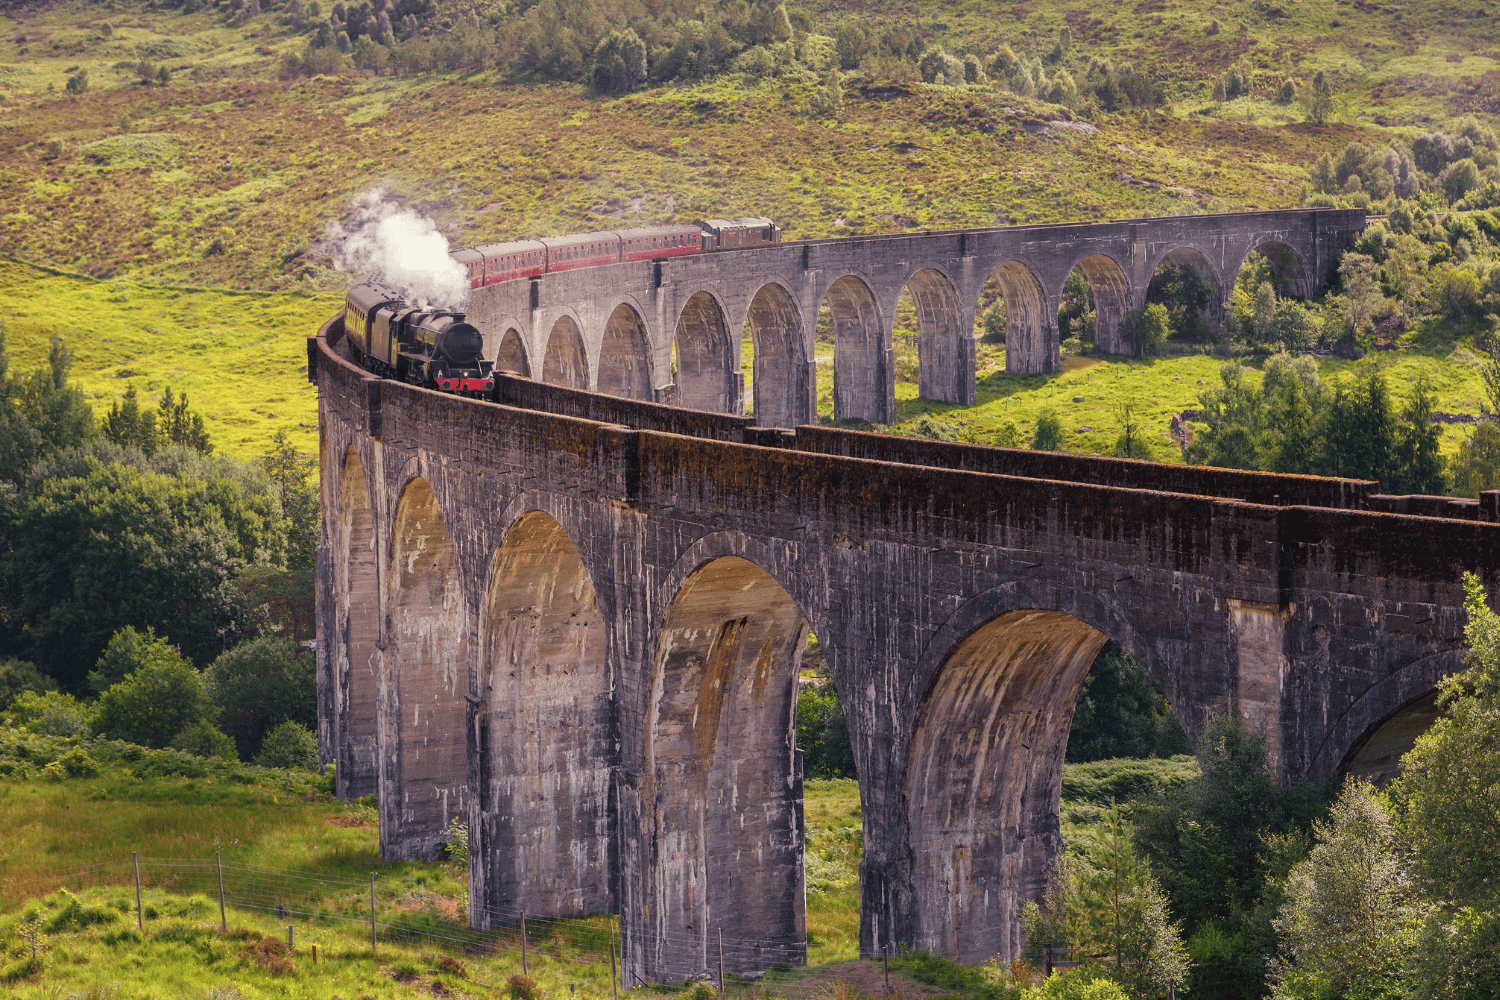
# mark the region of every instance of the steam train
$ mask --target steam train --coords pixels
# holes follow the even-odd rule
[[[491,390],[493,362],[482,358],[483,338],[479,330],[465,321],[465,313],[447,309],[429,309],[408,304],[398,292],[376,282],[354,284],[346,296],[343,332],[361,363],[375,375],[446,391],[475,394]],[[770,246],[781,242],[781,230],[767,217],[708,220],[684,225],[579,234],[456,249],[449,256],[466,268],[471,289],[499,282],[601,265]]]

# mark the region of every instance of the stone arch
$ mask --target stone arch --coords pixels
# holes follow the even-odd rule
[[[1056,808],[1069,725],[1082,681],[1107,636],[1066,612],[1023,608],[997,616],[967,635],[946,657],[919,707],[902,788],[902,823],[912,859],[910,944],[971,964],[998,955],[1006,963],[1021,953],[1020,903],[1041,897],[1048,865],[1062,848]]]
[[[1221,274],[1208,254],[1197,247],[1189,245],[1180,245],[1170,249],[1148,265],[1146,285],[1139,290],[1139,299],[1133,303],[1137,307],[1142,307],[1149,301],[1151,284],[1162,265],[1169,262],[1179,267],[1193,267],[1203,272],[1211,289],[1206,313],[1215,327],[1221,327],[1232,289],[1232,282],[1226,285]]]
[[[645,967],[655,981],[678,982],[697,969],[709,968],[721,929],[730,969],[761,969],[774,962],[802,963],[806,954],[800,757],[794,752],[795,697],[806,623],[795,601],[769,573],[744,557],[729,555],[708,560],[689,575],[666,610],[658,635],[653,668],[653,720],[648,749],[656,852],[648,882],[656,902],[648,921]]]
[[[1042,284],[1030,267],[1019,261],[1004,261],[992,270],[990,278],[1000,285],[1006,308],[1006,371],[1019,374],[1045,374],[1056,370],[1061,363],[1055,330],[1056,318],[1047,316],[1047,297]]]
[[[380,617],[378,547],[367,479],[358,451],[351,445],[346,451],[340,477],[339,550],[335,570],[338,575],[336,706],[339,736],[336,757],[337,796],[344,800],[378,793],[379,763],[379,692],[381,684]]]
[[[427,480],[415,475],[406,482],[396,509],[392,534],[386,646],[387,678],[386,778],[381,793],[381,849],[386,858],[408,860],[435,856],[444,840],[449,819],[466,813],[467,772],[465,695],[470,684],[466,664],[464,605],[453,547],[438,497]]]
[[[1276,239],[1270,239],[1258,243],[1247,250],[1229,273],[1231,286],[1251,253],[1258,251],[1270,259],[1275,270],[1284,280],[1284,284],[1277,292],[1284,295],[1289,289],[1293,297],[1307,299],[1315,292],[1315,283],[1308,267],[1309,254],[1305,254],[1287,243]]]
[[[1120,264],[1107,254],[1093,253],[1079,259],[1067,273],[1075,269],[1081,270],[1089,284],[1093,296],[1095,316],[1095,345],[1098,350],[1105,353],[1138,356],[1141,352],[1141,345],[1128,343],[1123,333],[1123,320],[1133,301],[1131,284]]]
[[[1338,770],[1347,770],[1360,751],[1385,722],[1436,690],[1441,678],[1463,670],[1466,649],[1455,649],[1441,652],[1416,660],[1386,675],[1361,693],[1328,728],[1307,769],[1309,778],[1314,781],[1324,781]]]
[[[572,316],[564,315],[555,322],[549,336],[543,362],[543,382],[577,389],[589,389],[589,376],[587,356],[582,335],[576,320]]]
[[[524,339],[518,330],[513,327],[506,329],[496,354],[494,365],[495,371],[511,371],[528,378],[531,378],[531,368]]]
[[[691,296],[681,311],[674,334],[676,370],[674,381],[676,387],[674,403],[687,408],[729,413],[739,413],[738,373],[740,365],[734,351],[738,338],[731,339],[722,306],[710,292],[700,291]]]
[[[596,391],[618,397],[647,400],[652,398],[653,383],[650,372],[649,355],[649,340],[644,321],[638,311],[628,303],[619,303],[612,311],[605,325],[597,368]]]
[[[1342,773],[1367,779],[1383,787],[1400,774],[1400,759],[1413,747],[1417,738],[1427,731],[1442,713],[1438,703],[1439,691],[1434,689],[1408,703],[1382,721],[1355,747],[1347,754],[1339,769]]]
[[[470,728],[475,787],[470,835],[476,927],[512,924],[521,910],[541,916],[577,916],[611,912],[613,900],[610,877],[610,781],[614,759],[607,635],[592,580],[571,537],[551,514],[533,509],[514,519],[494,557],[486,602],[479,706]]]
[[[928,267],[914,273],[904,288],[910,294],[917,313],[919,392],[922,399],[962,404],[972,402],[974,395],[973,360],[973,323],[964,324],[963,310],[953,281],[939,269]]]
[[[845,275],[832,282],[822,300],[829,307],[835,335],[834,372],[834,419],[858,419],[884,424],[895,423],[894,364],[888,326],[882,319],[874,296],[867,282],[854,275]]]
[[[814,419],[809,413],[806,356],[800,312],[791,294],[778,283],[768,283],[756,291],[748,311],[748,320],[754,344],[754,366],[752,386],[756,424],[765,427],[791,428]]]

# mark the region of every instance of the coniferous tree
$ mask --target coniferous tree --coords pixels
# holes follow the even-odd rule
[[[1424,375],[1417,380],[1398,427],[1394,449],[1395,474],[1386,489],[1389,493],[1435,495],[1443,493],[1446,483],[1439,448],[1439,428],[1431,420],[1434,398]]]
[[[137,447],[148,457],[156,452],[159,442],[156,413],[141,408],[135,386],[130,384],[123,399],[113,404],[104,419],[103,432],[106,439],[118,445]]]

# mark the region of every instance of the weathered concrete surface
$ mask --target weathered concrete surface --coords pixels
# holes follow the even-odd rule
[[[864,808],[861,949],[913,943],[970,961],[1017,954],[1019,903],[1037,894],[1058,841],[1059,768],[1079,682],[1103,639],[1117,640],[1161,686],[1191,737],[1211,712],[1232,709],[1267,729],[1282,775],[1326,779],[1388,718],[1426,693],[1462,659],[1462,572],[1477,570],[1493,592],[1500,563],[1500,494],[1475,502],[1381,496],[1376,484],[941,444],[806,426],[780,433],[739,418],[500,377],[492,403],[373,380],[315,339],[308,355],[320,392],[324,517],[318,563],[324,755],[351,763],[345,795],[357,791],[362,750],[373,738],[386,851],[397,857],[434,851],[451,816],[470,817],[473,921],[500,925],[518,916],[620,912],[627,978],[676,981],[713,960],[722,930],[729,967],[744,970],[804,955],[801,778],[792,732],[800,636],[816,631],[848,717]],[[760,331],[785,331],[807,304],[759,289]],[[777,396],[758,379],[755,393],[794,414],[800,393]],[[691,392],[730,392],[705,376]],[[703,358],[721,349],[710,323]]]
[[[820,308],[828,307],[834,330],[835,417],[893,423],[895,370],[891,333],[898,299],[909,290],[918,317],[919,388],[923,398],[958,403],[975,402],[974,318],[981,290],[992,276],[1000,283],[1008,309],[1007,368],[1016,373],[1046,373],[1060,364],[1057,312],[1069,273],[1080,267],[1094,291],[1097,345],[1108,353],[1139,354],[1120,329],[1126,310],[1142,306],[1152,274],[1165,259],[1202,266],[1215,290],[1212,310],[1221,314],[1246,254],[1258,249],[1278,260],[1301,296],[1324,288],[1336,257],[1364,227],[1363,211],[1300,208],[1296,210],[877,236],[787,243],[749,250],[595,267],[489,286],[476,291],[468,319],[486,333],[486,356],[523,374],[540,370],[546,382],[724,412],[742,412],[741,343],[748,325],[755,346],[754,411],[763,427],[789,427],[815,422],[814,336]]]

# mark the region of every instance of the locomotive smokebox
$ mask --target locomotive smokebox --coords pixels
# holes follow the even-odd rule
[[[466,322],[455,322],[438,332],[435,345],[438,354],[455,367],[468,367],[474,365],[480,358],[483,347],[483,336],[476,327]]]

